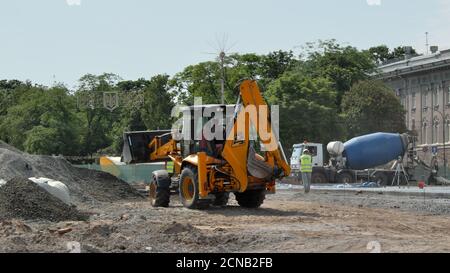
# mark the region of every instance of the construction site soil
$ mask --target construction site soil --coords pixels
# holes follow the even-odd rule
[[[450,252],[450,215],[448,209],[441,209],[450,205],[450,200],[439,199],[373,194],[346,194],[335,192],[313,191],[307,195],[298,190],[283,190],[268,197],[261,209],[246,209],[239,207],[233,197],[227,208],[211,208],[207,210],[190,210],[183,207],[176,196],[172,197],[171,206],[167,208],[153,208],[148,201],[123,201],[80,205],[79,210],[90,215],[89,221],[67,221],[55,223],[50,221],[10,220],[0,222],[0,252],[67,252],[71,251],[92,252],[268,252],[366,252],[377,250],[384,252]]]
[[[172,196],[170,208],[155,208],[133,188],[124,182],[108,174],[75,168],[61,157],[32,156],[0,143],[0,178],[8,182],[0,187],[0,252],[369,252],[373,251],[388,252],[450,252],[450,200],[423,196],[403,196],[363,192],[352,193],[335,191],[312,190],[311,194],[304,194],[301,189],[281,190],[274,195],[269,195],[260,209],[247,209],[239,207],[235,199],[231,197],[228,208],[215,207],[205,210],[190,210],[183,207],[176,196]],[[63,182],[68,186],[75,206],[66,205],[26,179],[31,176],[49,178]]]

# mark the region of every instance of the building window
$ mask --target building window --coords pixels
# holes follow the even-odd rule
[[[450,104],[450,86],[448,86],[447,89],[447,104]]]
[[[450,116],[447,115],[446,117],[445,128],[444,127],[445,133],[445,142],[450,142]]]
[[[411,131],[415,132],[416,128],[415,124],[415,120],[414,117],[411,121],[412,125],[411,123]]]
[[[439,123],[439,119],[436,117],[435,117],[433,122],[432,135],[432,143],[434,144],[438,143],[438,133]]]
[[[405,118],[406,124],[406,128],[410,128],[410,114],[407,110],[405,111],[406,115]]]
[[[422,144],[427,144],[427,122],[425,119],[422,123],[422,135],[421,133],[422,140]]]
[[[422,106],[425,110],[427,108],[428,104],[428,93],[426,90],[423,94],[422,99]]]
[[[406,97],[402,97],[404,96],[400,97],[400,100],[401,104],[405,110],[407,110],[406,99]]]
[[[439,106],[438,93],[437,86],[433,84],[432,86],[433,102],[433,106]]]
[[[415,109],[416,107],[416,93],[414,92],[413,91],[411,99],[411,103],[412,109]]]

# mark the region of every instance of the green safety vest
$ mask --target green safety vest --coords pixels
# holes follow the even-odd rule
[[[166,164],[166,169],[168,173],[174,173],[174,162],[172,161],[168,161]]]
[[[305,154],[301,156],[300,161],[301,166],[300,167],[300,171],[306,173],[311,173],[312,171],[312,157],[309,155]]]

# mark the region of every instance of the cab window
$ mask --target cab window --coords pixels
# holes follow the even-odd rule
[[[306,148],[309,150],[310,154],[312,157],[316,157],[317,155],[317,147],[315,146],[311,146]],[[301,153],[303,154],[303,150],[305,149],[302,149]]]

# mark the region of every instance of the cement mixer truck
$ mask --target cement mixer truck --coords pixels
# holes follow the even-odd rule
[[[381,186],[391,185],[399,163],[407,162],[405,169],[407,180],[414,180],[413,175],[409,171],[408,157],[404,158],[406,154],[410,155],[412,143],[411,137],[405,134],[377,133],[354,138],[344,143],[338,141],[330,142],[327,146],[329,160],[328,164],[324,165],[324,156],[323,145],[319,143],[309,143],[297,144],[293,146],[293,152],[290,162],[292,171],[294,176],[298,174],[300,170],[299,159],[305,149],[308,149],[313,156],[313,164],[312,183],[337,183],[341,184],[350,183],[354,183],[361,180],[377,182]],[[383,166],[392,162],[391,166]]]

